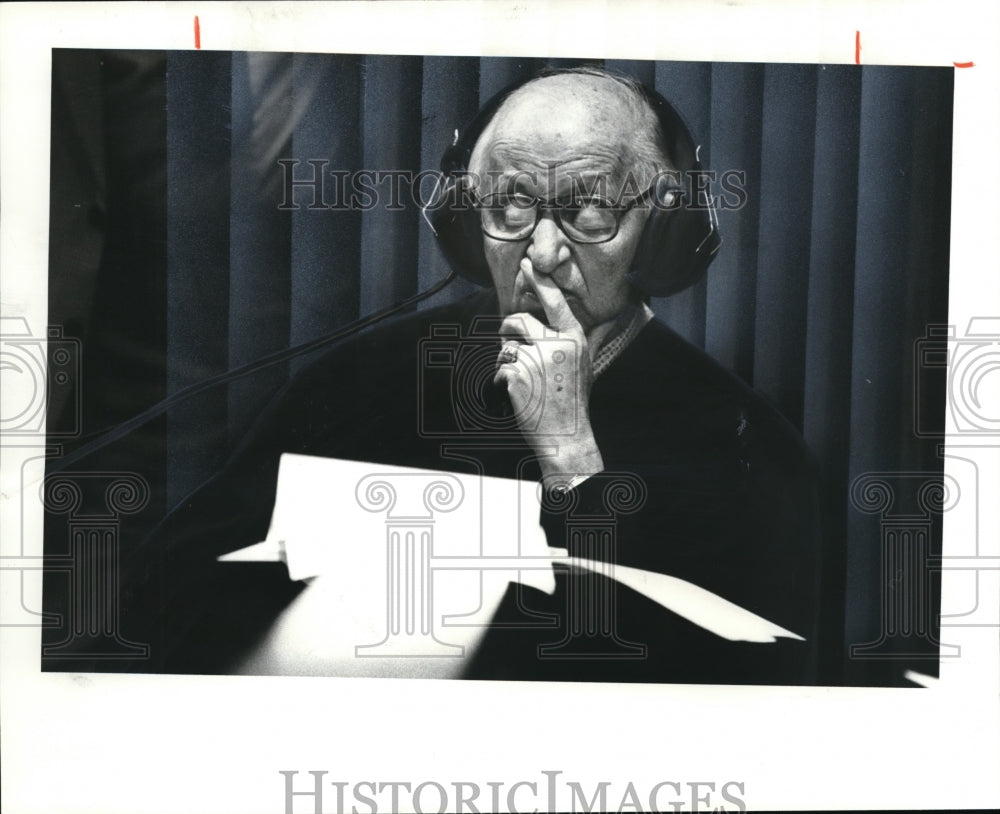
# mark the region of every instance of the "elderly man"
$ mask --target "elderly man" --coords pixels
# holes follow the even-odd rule
[[[160,560],[162,592],[145,611],[160,615],[146,636],[156,636],[152,669],[222,672],[254,624],[263,624],[293,590],[234,589],[261,618],[248,624],[245,608],[228,630],[211,598],[232,590],[232,575],[212,563],[217,554],[264,539],[273,502],[278,459],[284,452],[539,480],[549,496],[540,518],[551,546],[641,574],[671,576],[795,634],[763,643],[726,637],[605,575],[560,568],[555,596],[512,583],[466,675],[479,678],[796,683],[815,681],[818,529],[812,474],[798,433],[753,392],[654,318],[646,300],[664,286],[644,285],[637,266],[672,262],[662,230],[686,217],[680,157],[669,154],[678,137],[654,97],[632,82],[595,70],[561,72],[532,80],[495,101],[473,129],[468,165],[453,173],[451,196],[433,217],[447,255],[461,273],[484,262],[492,286],[457,304],[407,317],[341,344],[287,385],[222,472],[169,517],[145,547]],[[459,326],[454,342],[490,358],[487,376],[479,365],[431,367],[420,347],[441,326]],[[578,533],[582,517],[614,523],[615,543]],[[614,493],[624,482],[635,498],[627,508]],[[143,590],[134,590],[133,615],[142,616]],[[464,371],[479,370],[476,381],[456,382]],[[701,248],[704,236],[674,236]],[[461,388],[472,388],[471,402],[456,399]],[[224,629],[207,632],[206,617]],[[482,412],[470,417],[469,402]]]
[[[607,342],[641,326],[650,313],[637,307],[627,276],[649,211],[639,205],[617,210],[596,203],[571,210],[519,205],[519,201],[570,201],[581,194],[580,185],[606,189],[620,207],[624,181],[639,175],[647,188],[657,172],[667,168],[667,158],[656,154],[653,112],[597,75],[565,74],[538,81],[512,94],[480,137],[472,154],[471,177],[482,179],[484,247],[501,314],[508,315],[500,331],[508,338],[497,380],[505,384],[517,415],[531,414],[528,401],[534,395],[542,400],[541,419],[533,426],[520,428],[539,457],[544,478],[577,477],[603,471],[603,462],[588,414],[596,358]],[[563,352],[554,335],[570,339],[570,362],[556,365],[552,355]],[[541,455],[540,446],[558,438],[554,455]],[[522,361],[530,354],[533,364]]]

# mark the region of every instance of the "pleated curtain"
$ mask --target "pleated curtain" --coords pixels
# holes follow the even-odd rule
[[[718,174],[737,170],[747,193],[743,207],[718,210],[723,248],[703,281],[679,295],[651,303],[657,315],[771,400],[803,434],[822,470],[826,549],[823,574],[827,589],[846,595],[824,624],[847,644],[878,638],[881,567],[878,523],[851,508],[850,482],[867,471],[941,471],[936,442],[914,433],[915,392],[914,347],[929,325],[947,322],[953,72],[949,69],[877,66],[707,63],[261,53],[168,52],[148,71],[162,73],[144,92],[158,95],[166,118],[155,129],[165,148],[163,240],[144,270],[142,250],[133,253],[134,274],[162,280],[140,304],[150,321],[162,321],[162,396],[330,331],[427,288],[448,272],[409,187],[401,185],[401,208],[386,206],[387,184],[373,184],[383,197],[370,209],[314,205],[314,190],[303,182],[324,173],[324,200],[329,205],[337,196],[335,173],[436,170],[442,152],[488,97],[546,66],[603,65],[654,86],[675,104],[699,143],[702,165]],[[161,474],[167,510],[212,473],[276,389],[309,359],[303,356],[259,371],[172,408],[166,418],[163,460],[147,464]],[[420,306],[429,307],[466,295],[473,286],[461,280]],[[927,408],[940,421],[944,394]]]

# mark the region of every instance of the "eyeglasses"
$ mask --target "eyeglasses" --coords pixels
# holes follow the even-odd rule
[[[617,235],[623,215],[649,198],[655,188],[656,183],[640,195],[624,204],[616,204],[600,196],[576,197],[567,202],[548,201],[520,192],[507,193],[503,192],[492,193],[479,200],[476,205],[480,211],[482,230],[493,239],[512,242],[526,239],[533,233],[544,211],[551,211],[557,224],[566,236],[576,243],[595,244],[610,241]]]

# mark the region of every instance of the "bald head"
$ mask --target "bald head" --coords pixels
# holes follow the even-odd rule
[[[584,69],[579,71],[551,75],[532,80],[516,90],[505,100],[478,140],[472,153],[469,168],[475,175],[488,171],[492,152],[514,149],[521,153],[534,150],[540,168],[563,165],[575,153],[579,155],[595,154],[614,158],[624,171],[652,175],[671,166],[661,147],[662,137],[658,120],[639,87],[633,81],[594,70]]]

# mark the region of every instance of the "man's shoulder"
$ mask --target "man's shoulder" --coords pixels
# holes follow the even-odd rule
[[[621,389],[646,402],[665,417],[674,416],[696,433],[699,428],[712,433],[717,426],[740,435],[742,446],[755,440],[797,458],[805,455],[805,446],[800,432],[777,408],[774,404],[704,350],[691,343],[658,319],[651,319],[608,372],[602,386],[607,389]]]
[[[731,396],[756,396],[746,383],[721,365],[715,358],[680,335],[654,316],[643,328],[619,359],[621,369],[631,375],[635,367],[647,371],[644,380],[654,387],[682,387],[693,395],[700,390],[706,394],[719,393]]]
[[[366,455],[368,460],[380,460],[396,454],[402,456],[411,443],[419,442],[419,434],[412,432],[421,406],[425,404],[423,375],[435,346],[448,347],[448,337],[459,337],[483,306],[483,293],[479,293],[435,308],[399,315],[343,339],[312,358],[275,394],[239,448],[262,448],[273,458],[275,450],[336,457]]]
[[[385,376],[417,364],[423,343],[452,338],[459,339],[466,335],[480,313],[487,313],[495,297],[491,297],[491,292],[483,290],[454,301],[431,308],[398,315],[347,337],[320,353],[295,375],[289,385],[290,389],[308,388],[335,379],[345,381],[351,379]]]
[[[379,341],[391,337],[414,337],[418,339],[432,336],[432,329],[439,327],[458,327],[463,330],[468,330],[481,318],[486,318],[497,311],[496,296],[492,289],[480,289],[470,294],[434,307],[416,311],[398,316],[361,335],[367,339]]]

